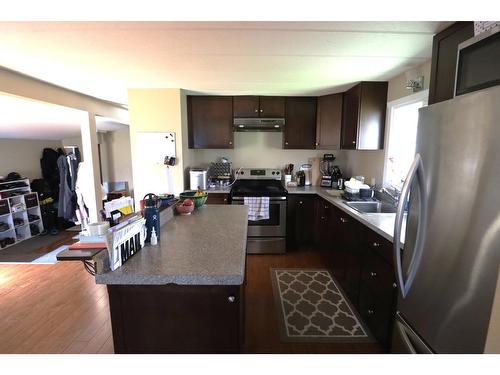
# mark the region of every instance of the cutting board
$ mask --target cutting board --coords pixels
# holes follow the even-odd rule
[[[311,175],[311,180],[312,186],[320,186],[321,179],[320,164],[321,158],[311,158],[310,157],[309,162],[312,166]]]

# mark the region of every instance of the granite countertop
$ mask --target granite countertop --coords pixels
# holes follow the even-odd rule
[[[205,205],[190,215],[182,216],[175,216],[161,227],[161,240],[157,246],[148,245],[130,259],[121,267],[114,271],[109,271],[95,276],[97,284],[162,285],[172,283],[182,285],[240,285],[244,282],[247,230],[247,207],[242,205]]]
[[[345,204],[346,201],[339,196],[332,195],[327,191],[332,191],[331,189],[327,189],[316,186],[309,186],[305,187],[287,187],[288,193],[291,194],[316,194],[331,203],[357,220],[385,238],[393,243],[393,238],[395,218],[395,214],[387,213],[361,213],[358,211],[353,209]],[[401,240],[401,244],[404,244],[405,231],[402,229]],[[406,214],[403,223],[403,229],[406,224]],[[339,194],[337,190],[333,190],[334,194]]]

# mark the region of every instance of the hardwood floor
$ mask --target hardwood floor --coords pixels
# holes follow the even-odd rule
[[[104,285],[96,285],[93,278],[85,272],[80,262],[60,262],[53,265],[0,265],[0,353],[113,353],[113,348],[107,291]],[[252,255],[247,257],[247,282],[245,290],[245,343],[243,349],[244,353],[379,353],[383,351],[377,344],[285,343],[280,342],[278,321],[273,298],[270,273],[270,267],[325,267],[327,254],[321,252],[303,251],[284,255]]]
[[[247,256],[247,261],[245,297],[245,337],[244,352],[265,354],[270,353],[329,353],[333,354],[356,353],[384,353],[380,345],[371,343],[286,343],[280,341],[278,314],[276,310],[271,281],[270,268],[325,268],[328,263],[328,252],[311,251],[289,252],[285,255],[255,255]]]

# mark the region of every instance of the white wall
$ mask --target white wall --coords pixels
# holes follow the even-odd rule
[[[177,195],[184,190],[184,171],[183,146],[186,142],[187,132],[183,133],[187,128],[185,124],[185,99],[182,90],[178,89],[128,89],[128,95],[129,99],[130,131],[131,153],[134,184],[134,194],[137,208],[140,201],[146,193],[173,193]],[[161,164],[146,164],[140,161],[141,153],[147,153],[149,149],[138,149],[135,136],[139,132],[176,132],[176,142],[177,164],[169,168],[172,176],[173,186],[168,186],[166,177],[167,167]]]
[[[53,140],[31,140],[9,139],[0,139],[0,176],[7,176],[7,174],[14,171],[19,173],[21,176],[26,177],[32,180],[37,178],[41,178],[41,172],[40,161],[42,154],[44,148],[51,148],[56,149],[62,146],[61,141]]]
[[[131,154],[130,131],[128,127],[112,132],[108,132],[103,135],[103,143],[101,143],[101,150],[103,174],[104,181],[109,181],[113,182],[124,181],[128,182],[130,192],[133,194],[133,184],[132,161]]]

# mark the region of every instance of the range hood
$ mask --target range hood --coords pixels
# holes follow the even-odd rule
[[[233,128],[235,132],[248,132],[252,131],[273,132],[281,132],[285,124],[285,118],[234,118],[233,123]]]

